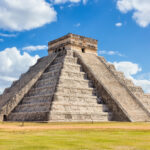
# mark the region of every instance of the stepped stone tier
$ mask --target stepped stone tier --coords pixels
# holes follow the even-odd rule
[[[141,87],[135,86],[132,81],[125,78],[123,72],[118,72],[112,64],[107,63],[103,57],[97,55],[97,40],[73,34],[69,34],[58,39],[48,43],[48,49],[49,55],[38,60],[38,62],[27,71],[27,73],[21,75],[20,79],[14,82],[10,88],[5,89],[4,93],[0,97],[0,121],[30,121],[63,122],[90,122],[113,121],[128,121],[132,122],[145,121],[150,121],[150,94],[145,94]]]

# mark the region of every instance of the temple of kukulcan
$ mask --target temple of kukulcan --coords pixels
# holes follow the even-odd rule
[[[4,93],[0,97],[0,121],[26,121],[59,122],[91,122],[124,121],[135,122],[150,121],[150,94],[145,94],[141,87],[135,86],[131,80],[126,79],[123,73],[117,71],[113,65],[109,63],[101,56],[97,56],[97,40],[73,34],[68,34],[64,36],[48,43],[48,56],[39,59],[35,65],[29,68],[29,69],[26,73],[21,75],[19,80],[15,81],[9,88],[5,89]]]

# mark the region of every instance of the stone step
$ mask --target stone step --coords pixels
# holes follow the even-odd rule
[[[55,69],[51,71],[46,70],[48,71],[46,72],[44,72],[42,76],[43,79],[46,75],[46,79],[48,75],[50,77],[54,76],[59,75],[58,72],[59,74],[61,70],[61,74],[68,74],[68,73],[72,75],[73,74],[74,75],[75,74],[79,75],[77,74],[85,74],[87,73],[80,71],[82,70],[77,69],[79,70],[68,69],[67,70],[65,66],[61,69],[63,70],[57,69]],[[71,66],[73,65],[69,65],[67,66]],[[76,66],[74,67],[78,67],[80,66]]]
[[[107,67],[108,66],[110,70],[112,70],[116,77],[117,76],[121,82],[127,86],[134,86],[133,82],[129,79],[126,79],[123,72],[118,71],[116,70],[114,65],[109,63],[107,63]]]
[[[52,71],[43,73],[43,74],[40,79],[40,80],[45,79],[47,79],[52,77],[55,78],[53,77],[58,78],[60,74],[60,70],[56,70],[58,71]]]
[[[69,56],[64,55],[60,56],[59,57],[57,56],[53,62],[52,65],[63,62],[63,61],[65,57],[69,57],[73,58],[73,56]]]
[[[65,63],[74,64],[78,64],[78,59],[75,57],[64,57],[66,58],[62,61]]]
[[[148,98],[150,101],[150,94],[145,94],[144,93],[143,98]]]
[[[71,88],[72,87],[81,88],[79,87],[86,88],[93,87],[93,84],[90,82],[85,82],[81,80],[82,81],[78,80],[64,79],[61,78],[61,80],[59,80],[59,85],[62,86],[66,86]],[[46,83],[46,81],[44,82],[39,83],[37,84],[33,87],[34,89],[37,88],[45,88],[49,87],[52,88],[56,86],[57,84],[56,80],[55,82],[53,82],[49,80],[48,79]],[[69,82],[70,80],[70,84]]]
[[[67,121],[77,121],[75,120],[84,121],[93,120],[104,121],[108,121],[109,119],[109,113],[102,112],[100,113],[93,113],[89,112],[91,113],[85,112],[87,113],[78,112],[74,113],[59,111],[61,112],[55,112],[51,111],[49,118],[50,121],[56,121],[60,120]]]
[[[58,63],[50,66],[50,68],[48,68],[48,71],[53,71],[57,69],[61,69],[62,68],[66,70],[79,71],[79,72],[82,71],[81,66],[78,64],[72,64],[64,62],[65,63],[60,62],[62,63]]]
[[[79,86],[84,87],[82,86],[87,87],[93,87],[93,85],[92,81],[84,79],[79,79],[65,78],[61,76],[59,79],[59,82],[58,84],[61,85],[66,85],[70,87],[81,87]],[[52,86],[56,86],[56,85],[58,81],[58,79],[54,78],[54,79],[49,78],[47,79],[38,80],[34,86],[34,88],[37,87]]]
[[[39,112],[21,112],[11,113],[7,118],[8,121],[47,121],[49,116],[49,112],[43,111]]]
[[[96,104],[89,105],[88,103],[84,103],[72,104],[74,103],[70,104],[66,103],[62,104],[64,103],[58,103],[60,104],[53,102],[52,104],[51,111],[58,111],[62,110],[60,111],[73,112],[92,112],[90,113],[94,112],[96,113],[103,112],[107,112],[108,110],[107,106],[106,105],[98,104],[94,103]]]
[[[53,94],[46,95],[44,94],[45,95],[41,95],[26,97],[25,96],[21,102],[22,104],[26,104],[39,103],[44,102],[42,103],[47,102],[51,102],[53,97]]]
[[[45,93],[45,95],[49,94],[53,94],[55,90],[55,87],[49,86],[47,86],[45,87],[33,88],[29,91],[27,95],[28,97],[31,96],[40,95],[44,95]]]
[[[68,95],[72,94],[77,95],[77,94],[88,95],[93,96],[91,95],[96,95],[96,93],[95,89],[91,88],[80,88],[82,87],[78,88],[74,87],[69,88],[71,87],[67,87],[61,86],[59,85],[56,90],[58,92],[56,93],[63,94],[68,94]]]
[[[73,95],[69,94],[69,95],[67,94],[66,96],[63,92],[63,94],[55,93],[54,96],[54,101],[52,102],[56,103],[60,103],[58,102],[63,103],[68,103],[66,104],[72,103],[76,104],[81,103],[88,103],[89,105],[94,103],[97,104],[98,98],[96,96],[82,95],[81,94]]]
[[[82,68],[79,64],[74,64],[64,63],[63,66],[63,70],[64,70],[68,71],[66,70],[70,71],[70,70],[74,72],[79,72],[83,71]]]
[[[145,107],[146,108],[147,108],[150,113],[150,103],[148,102],[143,102],[143,104]]]
[[[46,102],[48,103],[39,103],[25,104],[21,104],[16,107],[13,111],[14,112],[34,112],[49,111],[50,109],[50,102]]]
[[[117,77],[121,79],[125,79],[124,73],[119,71],[114,71],[114,73]]]
[[[82,87],[71,87],[58,85],[57,90],[56,89],[57,93],[62,94],[62,93],[64,94],[68,94],[66,95],[70,94],[77,95],[79,94],[84,95],[89,94],[90,96],[92,95],[96,95],[96,93],[95,89],[87,87],[88,88]],[[32,88],[27,95],[29,96],[40,95],[47,94],[45,95],[49,94],[53,94],[55,90],[55,87],[51,86],[44,86],[46,87],[42,87]]]
[[[39,80],[39,81],[41,80],[50,79],[48,80],[53,80],[58,78],[62,78],[77,79],[83,79],[87,80],[87,74],[83,72],[74,72],[63,70],[62,71],[61,75],[59,72],[54,72],[56,73],[52,74],[49,72],[44,73]],[[58,75],[60,74],[60,76]]]
[[[39,87],[50,86],[54,87],[52,86],[56,86],[58,79],[57,78],[51,79],[50,78],[46,79],[38,80],[34,86],[35,87]]]
[[[96,100],[97,98],[97,96],[95,95],[89,95],[85,94],[73,93],[68,94],[64,93],[59,93],[56,91],[54,95],[55,100],[61,99],[62,100],[66,100],[64,99],[69,100],[74,100],[76,98],[81,100],[81,99],[85,100],[88,99],[86,100],[91,99]]]
[[[140,99],[140,100],[145,107],[146,108],[147,108],[150,113],[150,95],[148,94],[144,94]]]
[[[47,70],[48,72],[53,71],[58,69],[58,70],[62,68],[63,66],[63,62],[55,64],[54,64],[50,66]]]
[[[57,76],[53,76],[52,77],[42,78],[44,79],[40,78],[38,81],[40,82],[42,80],[58,80],[59,76],[55,77]]]
[[[87,74],[83,72],[80,72],[68,71],[62,69],[61,73],[61,77],[66,78],[80,79],[87,79]]]
[[[105,63],[110,70],[114,72],[116,72],[116,69],[114,65],[105,61]]]
[[[53,64],[56,64],[62,62],[74,64],[78,63],[77,62],[77,58],[69,56],[64,56],[66,57],[62,56],[61,57],[57,57],[53,62]]]
[[[81,72],[78,70],[73,71],[71,70],[67,70],[63,68],[61,71],[61,75],[66,77],[79,78],[87,78],[87,77],[86,73],[82,72]],[[41,81],[41,79],[45,79],[53,77],[58,77],[60,74],[60,70],[58,69],[51,71],[43,73],[43,74],[40,79]]]
[[[75,57],[72,55],[73,56],[69,55],[65,55],[61,56],[58,58],[59,57],[55,58],[58,59],[60,58],[61,61],[63,58],[68,59],[72,58],[70,59],[77,58]]]
[[[121,82],[127,86],[128,87],[133,87],[134,85],[132,81],[128,79],[124,79],[126,78],[122,79],[121,78]]]
[[[136,93],[144,93],[142,88],[139,86],[128,86],[128,88],[131,92]]]
[[[97,106],[96,107],[100,105],[100,104],[97,103],[97,101],[89,101],[91,102],[85,101],[81,101],[81,103],[78,99],[78,101],[74,100],[75,101],[63,100],[58,99],[60,100],[56,100],[54,99],[52,103],[54,105],[61,105],[74,106],[74,105],[77,106],[86,106],[84,107],[88,106],[92,106],[91,107]]]
[[[150,100],[148,99],[143,99],[142,102],[148,106],[150,107]]]
[[[70,122],[83,122],[90,121],[94,122],[109,121],[111,117],[112,116],[108,113],[97,113],[99,114],[93,113],[95,114],[87,113],[86,114],[80,113],[73,113],[71,114],[64,112],[50,113],[50,117],[49,114],[49,112],[42,111],[40,112],[23,112],[11,113],[7,118],[8,121],[48,121],[48,119],[50,119],[49,122],[58,122],[60,121],[65,122],[69,121]]]
[[[89,87],[93,87],[93,85],[92,81],[87,80],[83,79],[79,79],[65,78],[61,77],[59,80],[59,85],[71,87],[85,87],[85,88]]]

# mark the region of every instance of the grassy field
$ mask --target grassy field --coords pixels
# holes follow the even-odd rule
[[[87,123],[61,123],[57,124],[53,123],[25,123],[22,127],[22,123],[0,123],[0,150],[150,150],[150,123],[118,123],[112,122],[110,123],[93,123],[95,124]]]

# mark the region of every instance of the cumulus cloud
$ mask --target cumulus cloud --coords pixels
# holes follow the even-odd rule
[[[142,71],[142,68],[139,67],[139,65],[131,62],[123,61],[125,62],[115,62],[113,63],[115,66],[117,70],[124,72],[124,73],[127,78],[131,78],[133,74],[134,75],[138,73],[138,72]]]
[[[124,56],[122,54],[117,51],[112,51],[100,50],[98,53],[98,55],[113,55]]]
[[[13,81],[19,78],[20,75],[28,70],[29,66],[30,66],[34,65],[39,57],[38,55],[34,56],[30,56],[29,54],[25,52],[22,54],[21,55],[20,51],[15,47],[11,48],[7,48],[0,52],[0,70],[0,91],[1,93],[4,89],[5,88],[10,86],[12,82]]]
[[[44,45],[40,45],[36,46],[29,46],[22,48],[22,50],[27,51],[35,51],[44,50],[48,49],[48,46]]]
[[[143,70],[141,69],[143,68],[139,67],[139,65],[135,63],[129,62],[125,61],[127,62],[115,62],[113,63],[118,71],[124,72],[125,76],[129,79],[131,79],[134,83],[135,85],[140,86],[141,86],[146,93],[150,93],[150,78],[149,80],[145,78],[144,80],[144,78],[140,79],[139,78],[135,78],[134,75],[136,75]]]
[[[133,19],[137,22],[136,23],[142,27],[147,27],[150,23],[150,0],[117,0],[117,6],[119,10],[123,13],[126,13],[130,11],[133,11],[133,17],[132,15]]]
[[[121,24],[123,23],[119,22],[114,25],[117,27],[121,27],[123,25]]]
[[[50,23],[57,20],[56,19],[57,14],[53,7],[49,4],[51,3],[46,2],[46,0],[0,0],[0,28],[2,29],[16,31],[29,30],[31,29],[40,27],[48,23]]]

